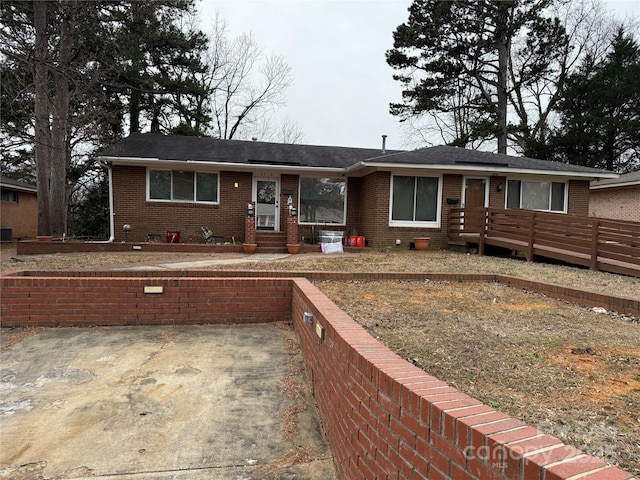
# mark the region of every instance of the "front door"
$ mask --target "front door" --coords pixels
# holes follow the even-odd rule
[[[464,184],[463,201],[463,207],[468,208],[484,208],[486,205],[488,179],[484,178],[465,178]],[[474,233],[479,232],[483,219],[476,213],[471,213],[467,212],[464,219],[464,229],[470,233]]]
[[[279,231],[280,222],[279,215],[279,179],[276,177],[254,177],[253,188],[253,197],[256,203],[256,229],[261,230],[266,230]]]

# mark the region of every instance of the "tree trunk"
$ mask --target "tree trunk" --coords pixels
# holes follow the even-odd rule
[[[51,145],[49,119],[48,72],[48,40],[46,31],[47,23],[47,10],[48,4],[47,0],[34,1],[34,24],[36,33],[35,44],[35,70],[34,74],[35,92],[35,154],[38,197],[38,235],[51,235],[52,229],[50,215],[50,170],[51,172],[49,146]]]
[[[508,100],[507,87],[507,79],[509,56],[509,40],[506,36],[506,27],[504,32],[498,39],[497,46],[498,52],[497,95],[496,115],[498,132],[497,135],[497,152],[503,154],[507,154],[507,104]]]

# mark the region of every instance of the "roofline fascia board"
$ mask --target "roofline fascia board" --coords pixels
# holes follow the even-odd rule
[[[377,169],[386,169],[390,170],[397,169],[409,169],[416,170],[425,169],[442,171],[469,172],[495,173],[512,175],[516,174],[535,175],[552,176],[590,178],[618,178],[619,174],[602,172],[575,172],[560,170],[544,170],[520,168],[502,168],[464,165],[462,169],[460,165],[417,164],[404,164],[390,163],[368,162],[364,161],[360,163],[363,168],[370,167]]]
[[[346,172],[344,168],[319,167],[291,165],[278,165],[257,163],[251,164],[242,163],[222,162],[197,161],[189,160],[162,160],[158,158],[124,157],[99,157],[96,159],[118,165],[147,166],[156,164],[160,164],[165,167],[170,166],[180,167],[184,168],[185,165],[194,166],[203,166],[214,167],[219,170],[263,171],[267,170],[280,171],[324,172],[334,174],[342,175]]]
[[[23,187],[5,183],[0,183],[0,187],[5,189],[18,191],[22,192],[31,193],[37,194],[37,188],[35,188]]]
[[[611,188],[624,187],[635,186],[639,186],[640,184],[640,179],[635,181],[624,182],[618,183],[610,183],[599,185],[591,185],[589,189],[593,190]]]

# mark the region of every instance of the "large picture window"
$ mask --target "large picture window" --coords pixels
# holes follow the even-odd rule
[[[439,177],[403,176],[396,175],[392,177],[391,208],[390,226],[411,226],[438,227],[440,218],[440,181]]]
[[[565,198],[566,186],[564,182],[544,182],[513,180],[509,180],[507,187],[507,208],[511,209],[515,209],[519,208],[543,211],[566,212],[566,200]]]
[[[299,223],[322,224],[332,224],[345,225],[346,199],[346,185],[344,180],[327,178],[317,178],[301,177],[300,182],[299,195],[300,199],[299,214]]]
[[[181,202],[199,202],[216,203],[219,201],[218,196],[218,173],[199,172],[176,170],[149,170],[148,183],[149,200],[157,200]]]

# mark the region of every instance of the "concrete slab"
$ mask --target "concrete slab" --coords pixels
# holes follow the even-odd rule
[[[296,335],[282,324],[217,326],[177,326],[37,329],[27,331],[3,330],[0,358],[0,479],[111,479],[247,480],[254,479],[336,479],[332,455],[316,419]]]

